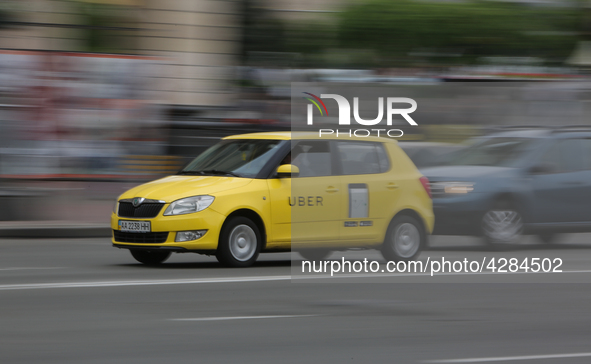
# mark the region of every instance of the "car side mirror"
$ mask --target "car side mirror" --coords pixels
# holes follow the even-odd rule
[[[297,166],[290,164],[286,164],[279,166],[277,170],[277,178],[288,178],[295,177],[299,176],[299,169]]]
[[[529,174],[537,175],[538,174],[546,174],[553,173],[555,169],[551,164],[545,163],[541,163],[543,164],[538,164],[533,166],[528,170]]]

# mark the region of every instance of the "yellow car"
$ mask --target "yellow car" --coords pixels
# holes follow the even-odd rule
[[[192,252],[216,256],[226,266],[243,267],[253,265],[260,252],[298,251],[304,258],[317,260],[325,257],[333,250],[345,250],[351,248],[378,248],[387,260],[411,260],[418,256],[433,228],[434,218],[428,180],[420,174],[412,162],[392,138],[319,136],[311,133],[267,132],[227,137],[200,155],[178,173],[132,188],[120,196],[111,217],[114,247],[129,249],[135,260],[145,264],[158,264],[164,262],[172,252]]]

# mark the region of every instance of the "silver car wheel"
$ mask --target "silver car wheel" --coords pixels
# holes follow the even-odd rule
[[[485,235],[492,240],[498,242],[510,242],[520,236],[523,228],[523,221],[520,214],[516,211],[512,210],[490,210],[483,217],[482,223],[484,232]]]
[[[421,236],[419,231],[416,226],[410,223],[402,223],[396,227],[395,231],[393,235],[393,244],[395,252],[402,258],[409,258],[415,255],[420,247],[421,241]]]
[[[250,226],[243,224],[235,226],[229,237],[229,244],[231,253],[234,258],[239,261],[246,261],[253,257],[256,251],[257,243],[257,239],[256,234]]]

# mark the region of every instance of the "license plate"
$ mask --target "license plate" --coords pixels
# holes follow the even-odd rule
[[[119,220],[119,227],[122,232],[132,232],[143,233],[150,232],[151,230],[151,223],[148,221],[131,221]]]

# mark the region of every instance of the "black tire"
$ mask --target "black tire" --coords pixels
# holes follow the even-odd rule
[[[427,235],[421,223],[411,216],[402,215],[394,218],[389,225],[384,242],[382,245],[381,252],[384,258],[389,261],[410,261],[416,259],[426,245]]]
[[[541,233],[543,234],[538,234],[537,237],[540,241],[541,242],[545,244],[555,244],[558,240],[558,238],[560,234],[552,233]]]
[[[222,264],[229,267],[247,267],[253,265],[259,255],[262,245],[262,240],[260,231],[256,224],[248,218],[239,216],[228,219],[222,228],[216,255],[217,260]]]
[[[314,249],[310,249],[298,250],[298,253],[305,259],[311,261],[318,261],[325,260],[332,252],[333,251],[326,249],[316,248]]]
[[[148,265],[158,265],[166,261],[170,257],[171,253],[170,251],[160,251],[148,250],[134,249],[130,249],[131,255],[139,262]]]
[[[492,208],[485,212],[482,216],[481,221],[482,235],[486,243],[492,246],[498,247],[511,245],[519,242],[523,233],[523,225],[524,221],[519,209],[510,200],[503,200],[494,204]]]

